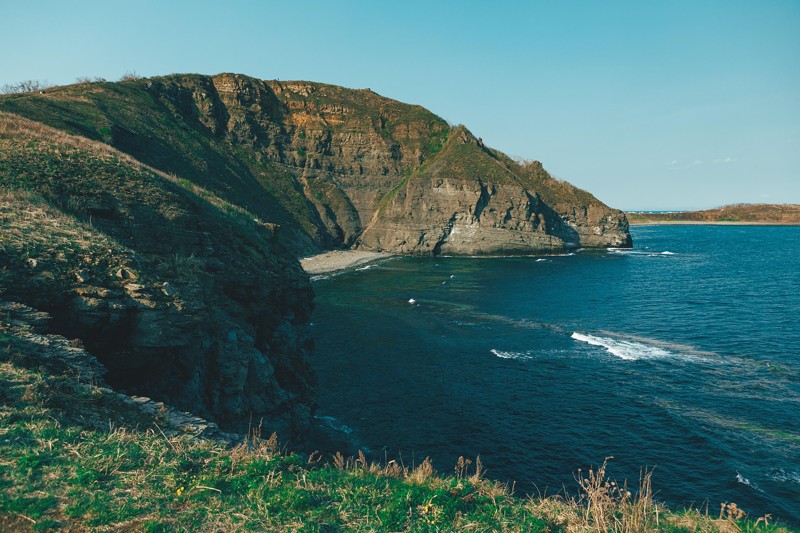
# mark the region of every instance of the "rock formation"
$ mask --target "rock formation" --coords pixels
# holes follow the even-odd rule
[[[224,429],[244,432],[264,421],[264,430],[277,432],[286,440],[302,438],[311,423],[313,376],[303,358],[311,346],[307,326],[312,308],[312,290],[297,261],[277,241],[275,227],[253,219],[251,215],[198,188],[153,171],[106,145],[62,133],[21,118],[0,113],[0,292],[4,300],[19,302],[48,313],[52,332],[77,340],[108,369],[106,380],[116,388],[152,397],[217,421]]]
[[[296,258],[324,250],[348,248],[411,254],[481,254],[550,252],[578,246],[630,246],[627,219],[622,212],[608,208],[588,193],[550,177],[538,162],[521,165],[485,145],[462,126],[454,127],[422,107],[400,103],[366,90],[353,90],[319,83],[263,81],[239,75],[221,74],[216,76],[182,75],[108,83],[85,83],[0,98],[0,297],[50,314],[50,333],[83,340],[86,349],[108,369],[107,381],[117,388],[152,397],[216,421],[224,430],[245,431],[264,420],[266,431],[278,431],[283,439],[303,436],[310,426],[314,380],[304,358],[311,344],[307,329],[312,307],[312,289]]]
[[[381,96],[367,89],[355,90],[318,83],[263,81],[240,75],[222,74],[214,76],[178,75],[114,83],[92,83],[49,89],[43,93],[0,99],[0,108],[109,144],[158,169],[193,182],[266,221],[281,225],[280,241],[298,256],[330,249],[348,247],[412,254],[531,253],[583,246],[629,246],[628,221],[623,213],[609,208],[588,193],[550,177],[538,162],[522,165],[487,147],[463,127],[453,127],[422,107],[404,104]]]

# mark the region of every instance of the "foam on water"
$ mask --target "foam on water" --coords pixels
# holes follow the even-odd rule
[[[571,338],[591,345],[603,347],[610,353],[615,356],[625,360],[653,359],[666,358],[673,358],[680,355],[659,347],[642,343],[608,337],[603,337],[573,332]]]
[[[736,472],[736,476],[737,482],[749,487],[760,493],[764,493],[756,484],[740,474],[739,472]]]
[[[782,468],[777,468],[768,474],[768,478],[773,481],[781,483],[787,483],[791,484],[800,485],[800,472],[797,471],[785,470]]]
[[[314,418],[323,422],[329,427],[334,430],[339,431],[346,434],[350,434],[354,431],[348,425],[342,424],[339,420],[334,417],[330,416],[315,415]]]
[[[517,352],[506,351],[502,351],[495,349],[491,349],[490,352],[499,358],[505,359],[518,360],[529,360],[533,358],[529,353]]]
[[[631,249],[623,248],[612,248],[607,248],[608,254],[623,255],[639,256],[648,257],[659,257],[677,255],[675,252],[667,251],[656,252],[652,251],[635,250]]]

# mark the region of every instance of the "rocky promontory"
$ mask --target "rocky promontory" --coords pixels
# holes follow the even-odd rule
[[[353,249],[369,254],[524,254],[562,251],[569,248],[631,245],[626,216],[572,185],[552,178],[538,162],[519,163],[486,145],[463,126],[454,127],[422,107],[400,103],[366,89],[356,90],[312,82],[263,81],[233,73],[213,76],[179,75],[116,82],[89,82],[0,97],[0,301],[49,315],[45,333],[73,340],[107,369],[106,381],[116,389],[156,399],[215,421],[224,430],[245,432],[257,426],[294,442],[307,436],[312,421],[314,379],[304,357],[312,347],[308,328],[314,292],[297,258],[331,250]]]
[[[86,83],[0,98],[0,108],[75,134],[106,143],[155,168],[191,182],[281,228],[279,240],[298,257],[333,249],[350,248],[409,254],[539,253],[576,247],[630,246],[626,214],[608,207],[587,192],[551,177],[539,162],[519,163],[486,145],[462,126],[453,126],[422,107],[400,103],[366,89],[354,90],[315,82],[263,80],[232,74],[211,76],[177,75],[112,83]]]

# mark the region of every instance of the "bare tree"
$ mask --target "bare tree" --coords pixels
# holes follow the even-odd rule
[[[135,72],[137,71],[131,71],[124,74],[123,74],[119,81],[129,81],[141,79],[142,77]]]
[[[0,89],[0,93],[7,94],[26,93],[42,91],[53,86],[45,80],[25,80],[15,84],[5,84]]]
[[[75,82],[79,84],[97,83],[104,82],[108,81],[104,78],[100,77],[81,76],[76,78]]]

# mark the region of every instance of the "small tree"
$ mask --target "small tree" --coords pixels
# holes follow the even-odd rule
[[[7,94],[38,92],[53,86],[45,80],[26,80],[15,84],[5,84],[0,89],[0,93]]]

